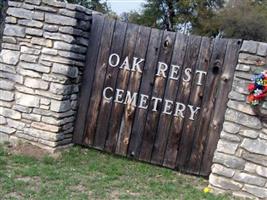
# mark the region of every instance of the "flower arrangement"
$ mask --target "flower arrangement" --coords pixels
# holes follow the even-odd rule
[[[247,98],[247,100],[251,105],[255,106],[260,104],[260,102],[264,100],[267,95],[267,71],[264,71],[259,74],[255,75],[255,76],[252,80],[253,82],[248,85],[248,90],[250,93]]]

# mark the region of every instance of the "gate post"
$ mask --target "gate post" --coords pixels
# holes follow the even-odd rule
[[[3,35],[2,50],[0,56],[0,141],[22,139],[30,142],[43,148],[54,151],[72,143],[72,135],[77,105],[77,101],[81,77],[85,64],[85,60],[87,51],[89,34],[92,18],[91,11],[81,6],[52,0],[9,0]]]
[[[240,51],[238,63],[235,74],[232,90],[229,95],[228,107],[225,116],[225,120],[218,144],[213,159],[212,173],[210,174],[209,181],[210,185],[215,192],[221,193],[228,192],[239,197],[248,197],[254,199],[267,199],[267,123],[262,120],[256,114],[252,108],[247,102],[246,98],[248,94],[247,87],[255,73],[259,73],[267,69],[267,43],[263,43],[251,41],[244,41]],[[262,106],[263,112],[267,113],[267,101],[265,101]]]

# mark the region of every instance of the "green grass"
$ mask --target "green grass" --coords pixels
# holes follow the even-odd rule
[[[73,147],[68,151],[63,153],[61,157],[57,159],[49,157],[45,157],[41,159],[36,159],[31,157],[19,155],[15,155],[7,151],[5,147],[0,146],[0,199],[23,199],[54,200],[69,199],[73,200],[84,199],[168,199],[191,200],[226,200],[234,198],[223,196],[215,196],[211,194],[206,194],[202,192],[203,188],[207,186],[207,181],[202,178],[180,174],[180,173],[167,169],[118,157],[103,153],[90,149],[86,149],[78,147]]]

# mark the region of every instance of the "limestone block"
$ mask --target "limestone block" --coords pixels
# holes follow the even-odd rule
[[[55,73],[62,74],[67,76],[71,78],[76,78],[78,75],[78,69],[77,67],[73,67],[65,65],[54,63],[52,68],[52,72]]]
[[[254,139],[258,137],[259,135],[259,131],[251,130],[242,130],[238,133],[241,135],[245,137],[251,138]]]
[[[17,71],[18,73],[24,76],[27,76],[35,78],[41,78],[41,76],[42,78],[41,73],[30,70],[26,70],[21,68],[18,68]]]
[[[241,112],[251,115],[256,115],[253,110],[251,106],[250,105],[245,103],[246,102],[240,102],[229,100],[227,104],[228,107]]]
[[[64,2],[60,2],[56,0],[42,0],[43,3],[48,5],[51,6],[61,8],[65,8],[66,7],[66,3]]]
[[[16,74],[16,70],[14,66],[9,66],[5,64],[0,63],[0,69],[3,73],[6,72],[10,73],[14,75]],[[2,74],[0,74],[0,77],[5,78],[9,78],[7,77]]]
[[[254,163],[256,163],[260,165],[266,166],[267,168],[267,158],[264,154],[264,157],[263,155],[259,155],[252,153],[244,151],[242,154],[242,158],[243,158],[248,161],[250,161]]]
[[[267,178],[267,167],[259,166],[257,166],[256,171],[257,174],[263,177]]]
[[[267,188],[259,187],[246,184],[245,186],[244,184],[243,190],[260,198],[264,198],[263,199],[267,198]]]
[[[52,92],[52,93],[65,95],[70,94],[71,94],[72,90],[72,85],[64,85],[55,83],[51,83],[50,86],[50,90],[48,90]]]
[[[41,98],[40,104],[41,103],[43,105],[50,105],[51,101],[50,99]]]
[[[239,142],[242,140],[236,135],[232,134],[222,131],[220,135],[220,138],[228,141],[235,142]]]
[[[29,27],[37,28],[41,28],[43,27],[43,23],[39,21],[34,20],[22,19],[23,20],[18,20],[18,24]]]
[[[267,145],[266,141],[259,139],[254,140],[252,139],[245,138],[241,144],[241,147],[250,152],[253,153],[267,156]]]
[[[41,115],[30,113],[22,113],[22,118],[25,119],[31,120],[34,121],[41,121]]]
[[[58,50],[57,50],[50,48],[43,48],[42,51],[42,53],[50,55],[57,55],[58,54]]]
[[[23,130],[24,126],[25,128],[25,123],[18,121],[10,119],[7,118],[7,123],[9,127],[21,130]]]
[[[30,113],[32,110],[32,108],[27,107],[15,104],[16,105],[13,105],[12,109],[13,109],[22,113]]]
[[[59,29],[60,28],[56,25],[49,25],[45,24],[43,28],[45,30],[51,32],[57,32]]]
[[[7,24],[5,25],[4,34],[6,36],[14,36],[21,37],[25,37],[25,32],[26,28],[24,27],[19,26],[15,25],[11,25]]]
[[[77,20],[73,18],[69,17],[63,16],[47,13],[45,15],[45,21],[46,23],[55,24],[70,26],[76,26],[77,22]]]
[[[52,132],[59,132],[60,128],[60,127],[52,125],[46,123],[38,122],[33,122],[31,125],[31,127],[38,129],[39,129]]]
[[[17,41],[15,37],[3,36],[3,39],[2,37],[3,42],[5,42],[15,44],[17,43]]]
[[[229,121],[234,122],[238,124],[243,125],[250,128],[259,130],[260,129],[262,128],[262,124],[260,120],[256,117],[245,114],[228,108],[225,115],[225,119]]]
[[[7,64],[14,65],[16,65],[17,64],[19,60],[20,52],[16,51],[9,50],[3,49],[0,54],[0,62]]]
[[[241,158],[231,155],[224,154],[222,153],[216,152],[214,155],[213,162],[216,163],[221,164],[229,168],[236,169],[242,169],[240,170],[244,169],[245,165],[245,160],[244,160]]]
[[[42,36],[43,34],[43,30],[34,28],[26,28],[26,32],[25,30],[26,34],[36,36]]]
[[[9,135],[15,132],[16,130],[16,129],[6,126],[0,125],[0,134],[1,132]]]
[[[257,54],[260,56],[267,56],[267,43],[259,43],[259,48],[258,46]]]
[[[49,84],[47,84],[49,83],[40,79],[28,78],[28,76],[25,80],[24,85],[25,83],[25,86],[32,88],[37,88],[45,90],[48,89]]]
[[[6,124],[6,118],[2,116],[0,116],[0,123],[1,125]]]
[[[69,35],[58,33],[44,32],[43,37],[49,39],[56,40],[60,40],[64,41],[68,43],[73,43],[75,41],[74,37]]]
[[[244,64],[255,65],[259,66],[263,66],[265,63],[265,58],[258,56],[244,53],[240,53],[239,56],[239,63]]]
[[[244,183],[254,185],[260,186],[264,186],[266,181],[265,179],[258,176],[253,175],[245,173],[236,172],[233,178],[234,180]]]
[[[43,140],[54,141],[60,140],[62,137],[62,135],[46,131],[32,128],[25,128],[24,133],[33,137],[43,139]]]
[[[228,168],[218,164],[214,164],[212,167],[212,173],[227,177],[231,178],[231,176],[232,178],[235,172],[235,170]]]
[[[38,49],[28,47],[24,46],[21,47],[21,52],[27,54],[39,55],[41,51]]]
[[[48,73],[50,72],[50,67],[45,66],[38,64],[28,63],[24,62],[20,62],[19,66],[25,69],[28,69],[39,72]]]
[[[223,130],[229,133],[236,134],[240,131],[240,125],[230,122],[224,122],[223,126]]]
[[[53,44],[52,40],[48,39],[34,37],[31,39],[31,43],[34,44],[47,47],[52,47],[53,45]]]
[[[64,84],[67,82],[68,82],[68,78],[65,76],[57,74],[43,74],[42,79],[47,81],[59,83]]]
[[[16,96],[16,103],[23,106],[34,107],[39,107],[40,103],[40,98],[35,95],[28,95],[21,93],[17,93]]]
[[[22,54],[20,57],[20,60],[23,61],[33,63],[37,63],[38,59],[38,56],[30,55],[26,54]]]
[[[256,174],[256,169],[258,165],[259,167],[259,165],[252,163],[248,162],[245,164],[245,168],[244,171],[249,172],[251,174]]]
[[[41,4],[41,0],[25,0],[26,3],[28,3],[36,5],[40,5]]]
[[[58,112],[65,112],[71,109],[71,104],[69,100],[61,101],[51,100],[51,108],[49,108],[53,111]]]
[[[221,141],[220,139],[217,145],[217,151],[220,152],[226,153],[229,154],[235,154],[236,151],[239,145],[238,143],[231,142],[224,140],[221,139]]]
[[[7,10],[7,14],[12,16],[14,17],[26,19],[32,19],[33,11],[31,11],[21,8],[9,7]]]
[[[2,49],[6,49],[18,51],[20,50],[20,46],[15,44],[3,43],[2,44]]]
[[[232,91],[230,92],[228,97],[233,100],[245,102],[246,100],[246,96],[235,91]]]
[[[3,117],[8,117],[14,119],[21,119],[21,113],[19,112],[8,108],[0,107],[0,115],[5,116]]]
[[[1,72],[0,75],[0,77],[5,78],[9,80],[11,80],[17,83],[22,84],[23,82],[23,76],[15,74],[5,73],[6,72]],[[0,70],[2,69],[0,64]]]
[[[23,93],[34,94],[34,90],[30,88],[24,86],[16,85],[15,86],[16,90]]]
[[[242,52],[246,52],[254,54],[256,54],[258,45],[258,42],[252,41],[243,41],[242,47],[241,47],[240,51]]]
[[[57,49],[61,50],[70,51],[78,53],[82,53],[85,54],[87,50],[87,48],[80,45],[69,44],[64,42],[58,41],[54,43],[54,48]]]
[[[14,88],[15,83],[11,81],[4,79],[0,79],[0,89],[11,90],[15,89]]]
[[[238,71],[249,72],[251,68],[249,65],[241,64],[237,64],[236,69]]]
[[[14,92],[12,92],[4,90],[0,90],[0,100],[9,101],[13,101],[14,99]]]
[[[11,16],[7,16],[5,19],[6,24],[16,24],[17,22],[17,18]]]
[[[213,174],[211,174],[209,178],[210,185],[211,183],[212,185],[217,187],[220,188],[227,190],[237,191],[241,189],[242,185],[243,184],[234,181],[230,179],[217,176]]]

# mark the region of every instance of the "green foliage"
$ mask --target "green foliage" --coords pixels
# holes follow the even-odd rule
[[[212,37],[220,36],[223,37],[237,38],[261,41],[267,41],[267,0],[231,0],[227,1],[221,0],[178,0],[174,1],[170,0],[148,0],[143,6],[142,12],[133,11],[122,15],[122,20],[130,22],[166,30],[187,32],[200,35]]]
[[[143,9],[141,13],[133,12],[129,13],[128,18],[129,21],[144,25],[164,29],[175,31],[176,30],[188,30],[197,26],[203,26],[202,23],[206,18],[210,18],[214,15],[215,11],[223,6],[224,0],[178,0],[174,1],[170,0],[149,0],[143,5]]]
[[[248,40],[267,41],[267,0],[262,1],[242,0],[242,2],[238,1],[225,7],[225,8],[221,10],[213,21],[217,21],[219,24],[219,28],[221,32],[224,37],[239,38]]]
[[[107,1],[101,2],[103,1],[97,0],[66,0],[70,3],[80,4],[81,5],[90,9],[103,13],[107,13],[111,10],[110,9],[108,6]]]

